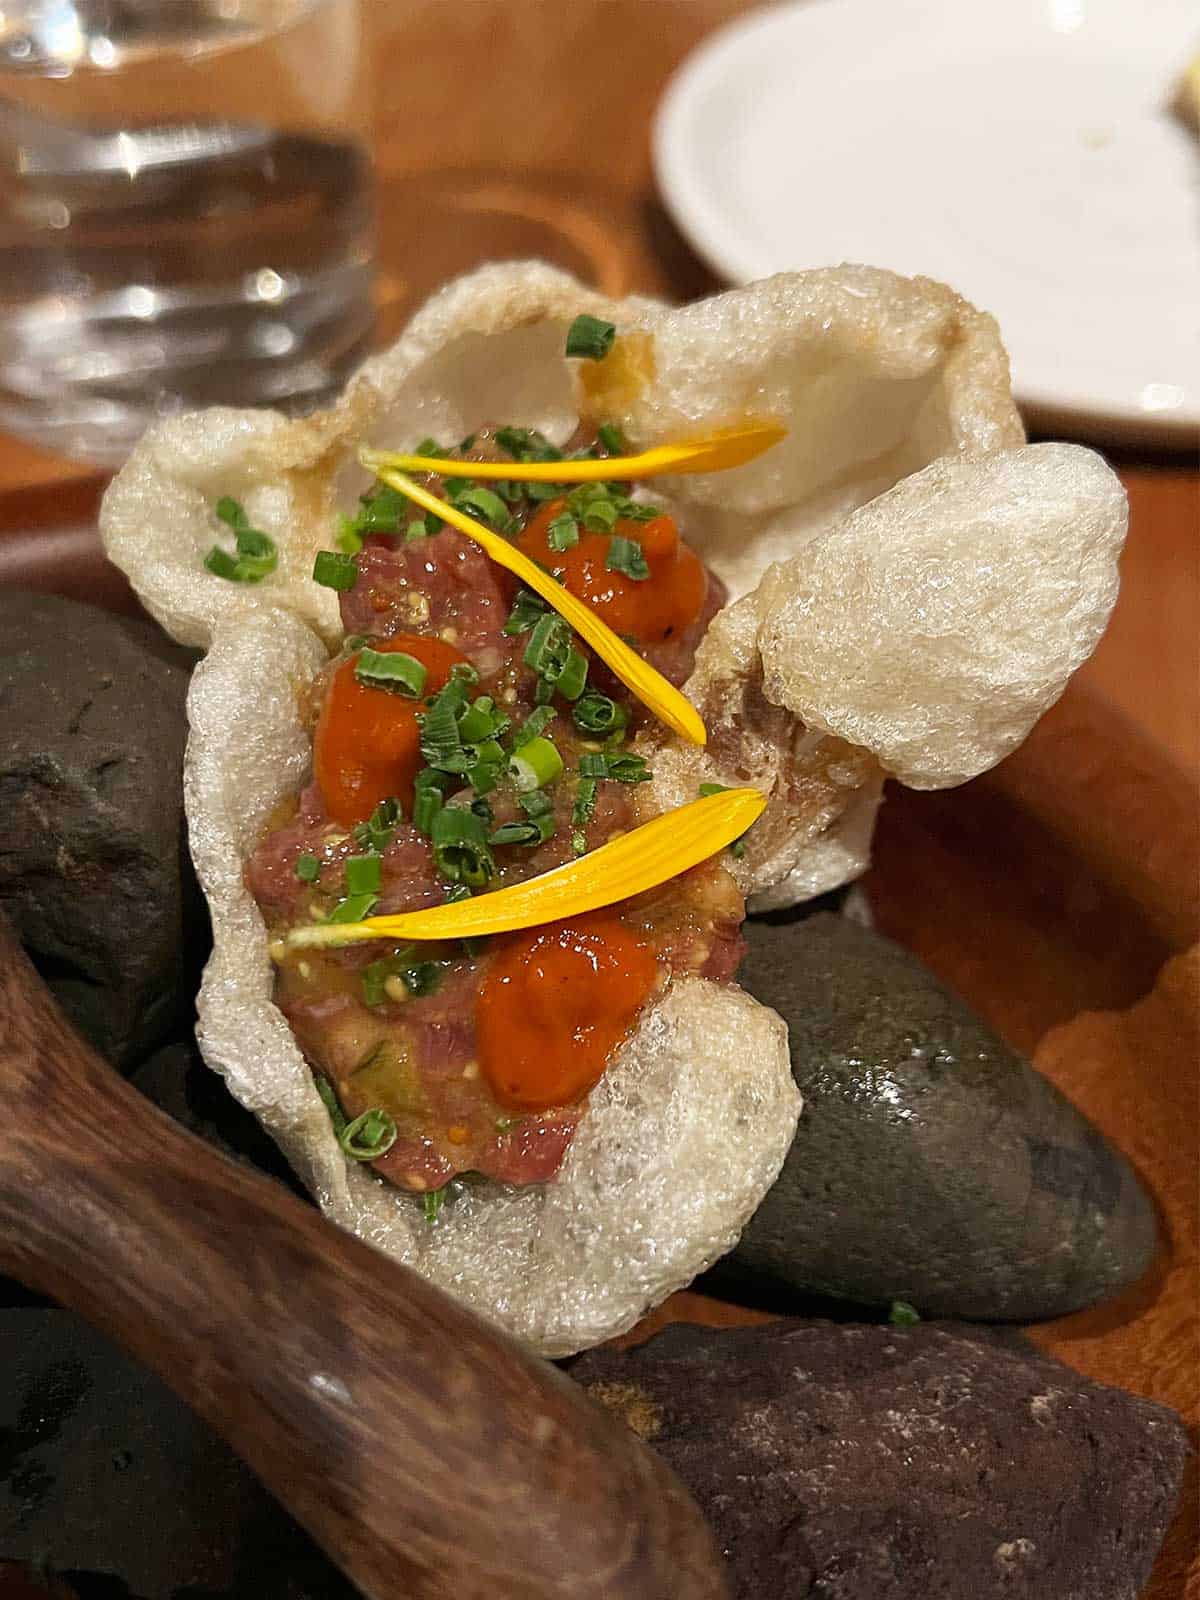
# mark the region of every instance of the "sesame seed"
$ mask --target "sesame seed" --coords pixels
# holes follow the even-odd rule
[[[462,1075],[464,1079],[472,1080],[479,1077],[479,1062],[472,1060],[467,1062],[463,1070]]]
[[[271,961],[278,965],[282,964],[286,957],[287,947],[283,939],[275,939],[268,947],[268,951]]]
[[[409,999],[410,992],[402,977],[398,975],[392,975],[385,979],[383,987],[388,998],[398,1003],[403,1003]]]

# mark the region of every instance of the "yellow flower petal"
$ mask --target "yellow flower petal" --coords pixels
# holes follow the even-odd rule
[[[766,798],[753,788],[738,788],[700,799],[665,813],[584,856],[530,880],[486,894],[421,911],[369,918],[359,923],[305,925],[292,930],[286,938],[290,946],[336,946],[369,940],[449,940],[482,936],[536,926],[607,906],[656,887],[712,856],[741,836],[761,814]]]
[[[380,466],[371,452],[363,451],[359,457],[383,482],[475,540],[493,560],[519,577],[522,583],[543,597],[598,654],[625,686],[665,724],[693,744],[705,745],[707,737],[703,722],[690,702],[669,682],[616,635],[591,609],[505,538],[390,467]]]
[[[692,439],[666,444],[629,456],[547,462],[466,462],[449,458],[435,458],[366,449],[359,453],[363,465],[380,475],[382,467],[406,473],[427,473],[483,480],[550,482],[626,481],[658,476],[683,475],[726,470],[746,463],[782,440],[788,430],[776,422],[749,423]]]

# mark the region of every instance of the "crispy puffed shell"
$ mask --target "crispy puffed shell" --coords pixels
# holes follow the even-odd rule
[[[871,751],[885,771],[916,789],[959,784],[992,766],[1018,746],[1097,645],[1119,592],[1117,563],[1127,528],[1127,501],[1120,481],[1099,455],[1082,447],[1048,442],[971,460],[941,459],[903,481],[765,575],[756,592],[764,694],[815,730]]]
[[[547,1356],[567,1355],[618,1333],[729,1250],[782,1167],[800,1111],[782,1019],[738,989],[690,976],[676,980],[649,1007],[597,1087],[555,1182],[519,1190],[474,1179],[433,1225],[426,1221],[420,1198],[403,1193],[343,1156],[302,1053],[272,999],[273,975],[262,918],[242,879],[242,866],[280,800],[295,793],[307,773],[312,748],[300,701],[327,654],[309,626],[285,612],[265,612],[220,628],[192,681],[185,786],[192,855],[212,912],[214,949],[198,998],[198,1039],[206,1059],[272,1134],[328,1216],[416,1270]]]
[[[785,442],[741,469],[653,485],[655,495],[687,510],[688,538],[738,596],[754,586],[768,562],[793,554],[800,542],[942,454],[999,449],[1021,443],[1023,434],[1009,391],[1007,363],[994,322],[942,285],[857,266],[783,275],[679,309],[640,299],[611,301],[542,263],[488,266],[449,285],[420,309],[394,347],[367,363],[334,409],[292,422],[271,411],[218,408],[165,420],[148,430],[104,498],[102,528],[109,556],[126,572],[147,609],[180,642],[206,647],[218,622],[283,607],[332,640],[338,633],[337,596],[309,581],[314,554],[331,545],[338,511],[349,511],[368,480],[352,457],[359,443],[405,449],[428,435],[450,444],[487,421],[538,427],[560,441],[573,432],[581,412],[621,423],[639,448],[749,417],[778,416],[791,429]],[[212,510],[222,494],[242,501],[251,522],[276,540],[278,570],[257,586],[214,579],[201,565],[208,548],[227,535]],[[622,335],[604,363],[566,360],[565,329],[582,310],[617,322]]]
[[[1079,445],[1041,444],[977,456],[944,456],[805,543],[789,560],[769,567],[754,591],[718,614],[702,642],[685,692],[702,712],[710,737],[704,750],[648,732],[639,743],[655,776],[640,802],[655,811],[683,803],[705,782],[755,785],[768,796],[767,809],[730,866],[753,911],[783,907],[848,881],[864,870],[885,774],[918,788],[952,787],[988,769],[1018,746],[1100,640],[1115,601],[1128,510],[1124,489],[1102,458]]]

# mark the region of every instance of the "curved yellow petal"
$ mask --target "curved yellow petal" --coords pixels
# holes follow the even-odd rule
[[[774,421],[743,424],[689,440],[667,443],[630,456],[545,462],[467,462],[451,458],[437,458],[366,449],[360,452],[361,463],[381,477],[383,468],[405,473],[425,473],[485,480],[579,483],[593,481],[628,481],[657,476],[682,475],[727,470],[752,460],[785,438],[787,429]]]
[[[531,927],[601,908],[654,888],[714,855],[740,837],[762,813],[767,800],[757,789],[739,788],[697,800],[663,814],[582,857],[525,882],[471,898],[420,911],[368,918],[358,923],[302,925],[288,933],[287,942],[293,946],[336,946],[369,940],[449,940],[476,937]]]
[[[541,595],[600,656],[624,685],[666,725],[693,744],[704,745],[707,739],[705,727],[695,708],[681,693],[602,622],[593,609],[568,592],[566,588],[502,536],[419,485],[402,473],[377,464],[370,451],[363,451],[359,457],[380,480],[472,538],[498,564],[513,572],[526,586]]]

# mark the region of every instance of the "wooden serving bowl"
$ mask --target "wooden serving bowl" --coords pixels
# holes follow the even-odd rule
[[[1169,1404],[1196,1422],[1197,1174],[1196,1076],[1200,963],[1200,832],[1194,788],[1166,755],[1105,702],[1075,683],[1017,753],[984,777],[955,791],[919,794],[894,788],[881,813],[874,865],[864,884],[881,930],[911,949],[1070,1096],[1138,1169],[1161,1209],[1169,1245],[1156,1275],[1104,1306],[1030,1329],[1035,1342],[1087,1376]],[[65,593],[127,612],[137,607],[122,579],[104,564],[91,521],[100,485],[82,481],[49,510],[45,495],[9,496],[8,520],[32,532],[0,537],[0,582]],[[1195,1561],[1196,1459],[1192,1457],[1180,1506],[1146,1592],[1146,1600],[1176,1600],[1200,1593],[1200,1562]],[[765,1314],[684,1292],[653,1313],[628,1339],[637,1340],[673,1319],[729,1324],[758,1320]]]

